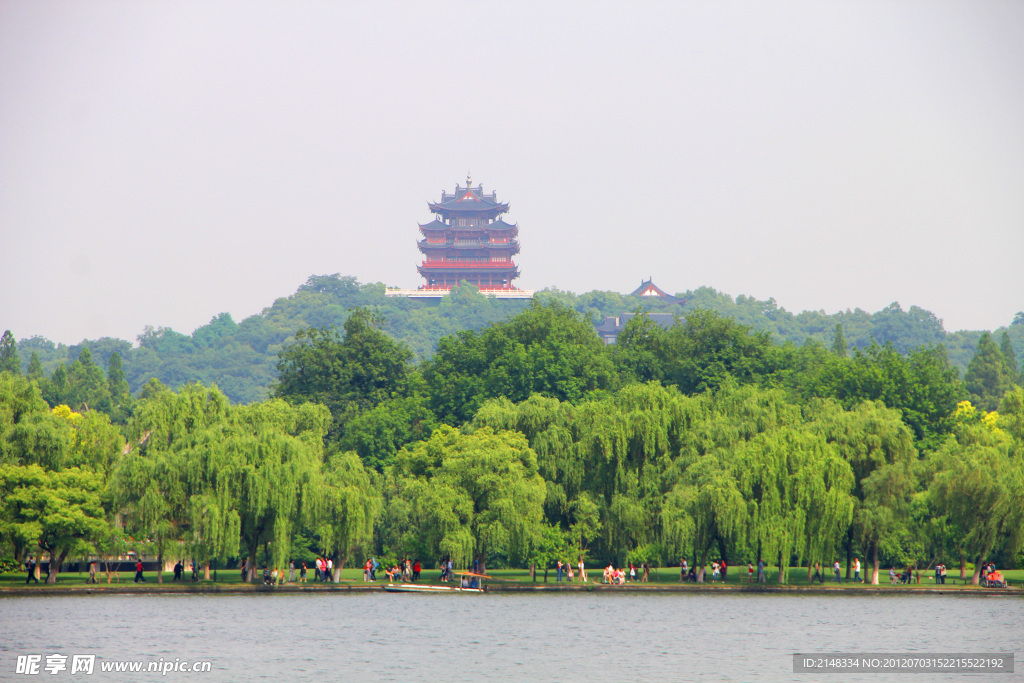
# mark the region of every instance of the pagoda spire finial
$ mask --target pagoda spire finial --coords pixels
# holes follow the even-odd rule
[[[471,188],[472,187],[471,174],[468,170],[467,172],[467,188]]]

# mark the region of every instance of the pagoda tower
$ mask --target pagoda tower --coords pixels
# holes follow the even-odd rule
[[[499,203],[495,193],[484,194],[482,184],[474,187],[468,175],[465,189],[457,184],[453,195],[442,191],[441,202],[429,204],[430,211],[437,216],[431,223],[418,225],[423,237],[417,245],[425,258],[417,270],[426,282],[419,290],[446,291],[463,281],[473,284],[485,293],[499,294],[503,291],[518,291],[511,282],[521,274],[511,258],[520,251],[517,225],[507,223],[500,217],[510,209],[508,203]]]

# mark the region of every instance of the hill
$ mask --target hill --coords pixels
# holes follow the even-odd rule
[[[265,398],[269,387],[276,379],[278,354],[300,328],[334,326],[340,329],[353,307],[371,307],[386,317],[385,332],[408,345],[419,360],[432,356],[440,338],[461,330],[479,329],[519,313],[530,304],[525,301],[488,299],[471,287],[462,287],[438,302],[386,297],[382,283],[360,283],[353,277],[334,275],[311,276],[293,295],[280,298],[260,313],[237,322],[227,313],[220,313],[190,335],[167,328],[146,328],[135,343],[107,337],[64,346],[39,336],[18,340],[18,353],[25,370],[34,351],[48,375],[59,365],[76,360],[83,348],[89,348],[96,363],[105,366],[115,350],[121,355],[130,390],[135,394],[152,376],[173,388],[194,381],[214,383],[235,403],[250,403]],[[963,373],[972,356],[982,331],[947,332],[935,314],[914,306],[904,311],[897,302],[872,314],[857,308],[827,315],[824,311],[788,312],[773,299],[765,301],[742,295],[734,297],[707,287],[676,294],[687,302],[682,306],[652,297],[635,297],[602,290],[576,294],[549,288],[537,293],[538,298],[554,298],[597,320],[642,308],[651,312],[681,314],[697,309],[710,309],[755,329],[769,332],[778,343],[804,344],[811,340],[831,346],[838,323],[849,346],[863,348],[873,342],[890,343],[902,354],[918,346],[944,345],[952,363]],[[1019,314],[1011,324],[994,332],[997,337],[1007,330],[1017,358],[1024,357],[1024,314]]]

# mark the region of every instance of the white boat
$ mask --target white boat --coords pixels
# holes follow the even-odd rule
[[[482,593],[486,592],[483,586],[475,588],[458,586],[444,586],[424,584],[400,583],[389,583],[382,586],[385,591],[390,592],[429,593]]]

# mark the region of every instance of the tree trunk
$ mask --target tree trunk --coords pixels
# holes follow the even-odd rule
[[[976,586],[980,584],[980,575],[983,559],[988,556],[991,551],[991,545],[986,547],[983,552],[979,553],[975,561],[975,569],[971,579],[971,583]]]
[[[57,582],[57,578],[60,568],[70,549],[65,549],[60,554],[55,563],[54,554],[52,550],[48,551],[50,559],[47,578],[46,581],[47,584],[54,584]]]
[[[162,548],[158,548],[158,553],[157,583],[162,584],[163,582],[164,565],[163,560],[164,556]]]
[[[783,553],[784,552],[780,551],[778,561],[779,572],[778,577],[778,584],[786,584],[786,568],[783,563],[784,562]]]
[[[530,575],[532,582],[536,583],[536,568],[535,563],[531,563],[530,568]],[[483,573],[485,572],[480,572]]]
[[[846,551],[846,579],[848,583],[851,579],[852,555],[853,533],[853,527],[851,526],[847,530]]]
[[[258,547],[258,543],[251,543],[249,550],[249,555],[247,561],[247,566],[248,572],[247,581],[251,583],[255,581],[257,573],[256,571],[255,560],[256,554]]]
[[[871,585],[879,585],[878,577],[879,571],[879,566],[878,545],[877,540],[871,542],[872,566],[872,570]]]
[[[697,583],[704,583],[705,569],[702,563],[698,568],[696,575],[696,579]]]
[[[204,562],[203,573],[203,579],[209,581],[211,577],[210,568],[210,564],[209,560]]]
[[[960,576],[961,580],[966,580],[966,558],[965,553],[961,552],[960,557]]]
[[[333,583],[340,583],[340,579],[341,569],[344,565],[344,559],[340,550],[335,552],[333,573],[332,579]]]

